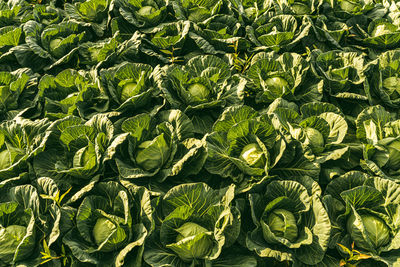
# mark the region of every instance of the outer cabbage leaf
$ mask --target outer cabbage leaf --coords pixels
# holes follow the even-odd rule
[[[2,58],[5,58],[10,52],[11,47],[15,47],[20,44],[23,38],[22,34],[22,30],[21,27],[9,26],[4,27],[0,28],[0,60],[5,60]]]
[[[203,21],[208,18],[219,13],[224,4],[223,0],[200,1],[194,0],[172,0],[172,6],[174,10],[176,18],[179,20],[187,20],[192,21],[196,23]]]
[[[154,27],[141,30],[147,35],[143,39],[143,45],[139,48],[144,54],[150,57],[154,57],[158,60],[164,63],[167,63],[171,61],[171,56],[177,57],[182,55],[183,48],[188,38],[188,34],[191,27],[190,21],[179,21],[173,22],[162,23]]]
[[[235,0],[230,1],[232,2],[233,6],[231,7],[233,11],[239,14],[239,19],[242,20],[247,23],[250,23],[254,21],[260,16],[268,10],[272,10],[274,6],[274,1],[268,0],[247,0],[243,1]]]
[[[324,1],[320,0],[296,0],[292,1],[288,0],[278,0],[280,1],[276,1],[276,8],[278,13],[290,14],[297,15],[309,15],[313,14],[318,13],[319,9],[320,8]]]
[[[387,6],[381,3],[386,1],[376,0],[364,0],[360,1],[348,0],[340,0],[336,1],[329,1],[333,12],[332,16],[345,20],[358,15],[363,15],[367,17],[372,19],[382,17],[387,11]]]

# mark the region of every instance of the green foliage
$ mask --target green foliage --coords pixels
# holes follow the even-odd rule
[[[400,266],[400,4],[398,0],[70,0],[0,0],[0,266],[101,267],[269,267]]]

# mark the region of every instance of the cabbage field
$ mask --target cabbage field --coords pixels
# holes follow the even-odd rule
[[[339,267],[400,267],[400,0],[31,0],[0,0],[0,267],[92,267]]]

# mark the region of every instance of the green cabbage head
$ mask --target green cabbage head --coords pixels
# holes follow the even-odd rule
[[[273,77],[267,78],[264,82],[265,86],[269,88],[273,88],[273,89],[282,91],[289,86],[287,80],[281,77],[277,76],[278,77]]]
[[[143,257],[145,262],[150,266],[156,267],[169,266],[215,266],[219,265],[219,260],[224,257],[224,249],[230,252],[238,237],[240,230],[240,211],[235,207],[230,205],[234,195],[234,185],[217,190],[212,189],[207,185],[203,183],[186,183],[171,188],[156,204],[155,208],[159,215],[161,224],[151,235],[146,244],[147,248],[144,252]],[[238,255],[230,254],[228,256],[234,258]],[[225,262],[222,266],[228,266]],[[160,256],[164,258],[160,261]]]
[[[324,142],[324,138],[322,134],[317,130],[313,128],[309,127],[308,127],[304,129],[304,131],[306,138],[305,144],[309,145],[314,152],[316,153],[321,152],[324,148],[325,143]]]
[[[199,83],[193,83],[195,84],[191,84],[188,88],[189,97],[193,103],[197,102],[201,102],[200,103],[208,100],[208,96],[210,95],[210,90],[205,86]]]
[[[383,84],[382,84],[384,88],[385,89],[391,94],[394,92],[400,93],[400,77],[391,76],[383,80]]]
[[[388,145],[387,148],[389,152],[389,158],[387,164],[386,162],[386,166],[394,170],[399,169],[400,167],[400,142],[399,140],[395,140]]]
[[[125,240],[127,239],[127,235],[124,229],[119,226],[115,224],[110,220],[102,217],[97,220],[92,231],[94,239],[97,245],[100,246],[102,245],[100,251],[104,252],[108,252],[116,250],[122,245],[123,245]]]
[[[176,242],[177,247],[171,245],[171,249],[174,250],[181,259],[188,262],[192,261],[194,259],[201,259],[208,255],[213,246],[213,242],[210,234],[212,233],[205,228],[195,223],[191,222],[186,222],[179,228],[175,230],[179,233],[176,238]],[[188,250],[182,250],[178,248],[181,244],[182,246],[189,243]]]
[[[140,8],[137,12],[138,15],[142,17],[146,17],[149,16],[157,10],[152,6],[144,6]]]
[[[263,229],[264,228],[268,225],[270,229],[275,235],[275,236],[282,237],[287,239],[291,242],[293,242],[297,239],[298,235],[298,231],[297,224],[295,217],[292,212],[284,209],[275,209],[267,218],[266,224],[262,224]],[[265,233],[264,229],[263,233],[265,239],[268,240],[268,236]]]
[[[242,150],[242,151],[240,155],[240,159],[244,161],[250,165],[251,167],[264,168],[264,167],[266,163],[266,159],[264,154],[259,145],[255,143],[253,143],[246,145]]]
[[[364,249],[369,250],[369,246],[366,240],[360,238],[360,228],[364,227],[368,238],[373,245],[375,249],[377,249],[389,243],[390,239],[390,229],[383,220],[375,216],[371,215],[360,215],[361,221],[357,219],[353,213],[349,218],[347,222],[347,230],[357,246]]]
[[[146,141],[142,142],[138,147],[138,151],[136,155],[136,163],[146,171],[150,171],[155,169],[161,166],[165,163],[165,159],[169,156],[170,152],[170,148],[167,144],[164,138],[164,134],[162,134],[152,139],[154,140]]]
[[[285,180],[275,180],[271,179],[264,184],[264,189],[258,188],[253,191],[257,190],[259,192],[249,194],[249,200],[252,218],[255,226],[252,231],[247,234],[246,241],[246,245],[249,250],[254,251],[262,258],[274,258],[278,261],[284,260],[293,262],[293,266],[322,266],[325,252],[328,248],[328,243],[331,232],[331,226],[328,214],[319,198],[321,190],[318,186],[318,183],[310,177],[306,176],[298,179],[288,180],[291,178],[285,178]]]

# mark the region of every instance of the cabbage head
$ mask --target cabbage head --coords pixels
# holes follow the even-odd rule
[[[179,174],[182,177],[192,174],[197,174],[203,166],[206,157],[205,148],[205,142],[194,137],[194,127],[192,122],[187,115],[179,110],[166,110],[155,114],[143,113],[126,119],[121,123],[122,132],[114,140],[110,146],[107,155],[116,171],[120,174],[123,179],[129,179],[148,180],[154,183],[161,183],[169,177],[175,176]]]
[[[152,26],[156,26],[162,23],[165,18],[167,14],[167,3],[163,0],[146,0],[136,1],[118,0],[114,2],[114,12],[122,17],[125,21],[115,20],[122,26],[127,22],[133,25],[138,28],[148,28]]]
[[[176,14],[177,20],[188,20],[197,23],[201,22],[219,13],[219,11],[224,7],[224,1],[220,0],[201,1],[181,0],[173,0],[172,6]]]
[[[396,50],[392,50],[383,53],[378,56],[377,60],[371,63],[370,67],[368,68],[367,73],[368,80],[363,84],[371,93],[370,100],[374,99],[378,103],[386,107],[397,108],[400,106],[400,70],[396,66],[400,61],[400,51]]]
[[[334,226],[329,244],[329,248],[335,248],[341,250],[337,243],[349,247],[354,241],[355,249],[369,256],[373,259],[372,264],[379,262],[383,263],[389,266],[393,265],[395,260],[392,256],[399,247],[397,244],[399,235],[399,225],[392,211],[396,210],[400,202],[395,197],[400,190],[400,186],[393,181],[376,176],[374,177],[358,171],[351,171],[333,180],[328,184],[323,201],[326,206],[333,207],[329,212],[329,216],[331,221]],[[389,201],[390,203],[388,209],[382,208]]]
[[[363,83],[365,79],[365,70],[366,60],[362,53],[354,52],[345,52],[338,50],[332,50],[327,52],[323,52],[319,50],[313,50],[312,55],[314,67],[313,69],[317,75],[323,79],[326,85],[328,93],[332,96],[344,101],[352,101],[356,104],[361,100],[367,100],[367,97],[363,87]],[[349,102],[345,102],[344,105]]]
[[[341,157],[345,158],[346,148],[346,144],[343,142],[348,130],[348,125],[342,112],[334,105],[330,103],[317,102],[304,104],[298,107],[295,103],[286,101],[282,99],[278,99],[269,106],[268,112],[278,119],[280,123],[279,127],[280,131],[286,138],[288,142],[293,138],[301,142],[303,146],[315,155],[319,164],[327,161],[332,154],[337,161]]]
[[[317,130],[313,128],[309,127],[308,127],[304,129],[304,132],[306,137],[305,144],[310,146],[313,151],[318,152],[323,150],[324,148],[324,138],[322,134]]]
[[[306,176],[298,179],[288,179],[284,180],[274,179],[267,182],[261,188],[257,188],[254,193],[249,193],[249,198],[252,217],[254,225],[251,232],[247,233],[246,244],[247,248],[257,253],[259,257],[266,258],[274,258],[278,261],[289,261],[295,264],[314,265],[322,264],[328,248],[328,244],[331,231],[331,226],[327,212],[319,197],[321,190],[318,185],[312,178]]]
[[[399,139],[400,121],[391,117],[391,113],[383,107],[379,105],[367,107],[360,113],[356,120],[357,130],[357,136],[363,144],[370,144],[363,147],[365,157],[361,160],[365,162],[364,169],[380,175],[384,174],[393,177],[398,177],[400,164],[400,146]]]
[[[265,50],[278,52],[281,51],[290,51],[302,39],[307,36],[312,24],[309,17],[304,15],[301,19],[289,14],[275,14],[272,12],[266,12],[258,17],[251,25],[246,27],[246,31],[251,42],[256,46],[255,50],[258,51],[266,51]]]
[[[242,78],[237,75],[233,75],[227,60],[225,60],[213,55],[207,55],[205,56],[194,56],[183,66],[173,64],[165,70],[165,78],[160,85],[167,101],[174,108],[183,110],[191,119],[195,125],[195,130],[204,135],[211,130],[212,124],[219,115],[223,108],[229,105],[242,103],[244,84]]]
[[[61,65],[69,63],[76,63],[75,56],[81,44],[88,40],[89,36],[88,32],[84,30],[84,27],[75,21],[66,21],[54,24],[51,24],[47,26],[33,20],[30,20],[24,24],[23,29],[26,37],[28,40],[25,49],[16,49],[14,53],[17,60],[20,65],[27,67],[40,72],[49,70]]]
[[[138,63],[124,62],[113,67],[106,69],[102,69],[100,72],[100,79],[103,87],[107,92],[111,100],[110,107],[111,109],[122,112],[128,110],[132,110],[141,108],[151,103],[153,96],[157,94],[156,81],[155,83],[153,69],[150,65]]]
[[[40,245],[44,238],[50,246],[59,235],[59,230],[60,209],[52,205],[51,201],[48,202],[39,195],[40,192],[45,192],[41,186],[41,181],[36,183],[14,186],[10,182],[4,187],[2,187],[2,193],[0,196],[0,265],[5,266],[14,266],[31,262],[32,266],[38,266],[38,264],[32,265],[36,261],[40,262],[41,255],[39,253]],[[48,237],[53,235],[53,241]]]
[[[167,265],[176,266],[193,266],[197,265],[201,266],[207,262],[212,264],[218,265],[219,261],[235,263],[242,256],[240,254],[231,253],[223,254],[223,250],[228,251],[235,248],[234,244],[239,235],[241,222],[240,215],[240,211],[231,203],[234,193],[234,185],[216,190],[212,189],[207,185],[203,183],[187,183],[171,188],[162,198],[161,196],[155,208],[157,213],[161,216],[157,228],[150,237],[149,242],[146,243],[146,249],[144,253],[144,261],[151,266],[155,267],[159,267]],[[165,258],[163,255],[169,255]]]
[[[296,219],[292,212],[284,209],[276,209],[269,214],[266,221],[262,224],[263,230],[264,239],[267,240],[269,239],[268,233],[267,226],[268,225],[270,231],[276,236],[285,238],[294,243],[298,235],[298,229],[296,223]],[[274,242],[273,238],[271,241]]]
[[[105,115],[97,114],[85,123],[80,117],[70,116],[54,121],[49,127],[52,131],[51,136],[46,141],[52,144],[36,155],[33,161],[33,166],[37,174],[46,177],[51,177],[59,182],[67,184],[83,185],[89,182],[92,177],[102,168],[102,160],[103,154],[109,145],[114,134],[114,128],[110,120]]]
[[[28,169],[27,161],[34,155],[44,150],[44,143],[48,138],[50,134],[46,131],[50,124],[47,119],[38,120],[34,121],[20,118],[21,119],[6,121],[0,124],[0,179],[9,178],[20,175],[22,171]]]
[[[246,90],[252,94],[256,103],[264,103],[269,104],[279,98],[291,101],[303,101],[308,102],[323,96],[320,93],[321,80],[317,78],[311,73],[309,63],[301,55],[294,53],[286,53],[280,54],[273,52],[260,52],[252,58],[251,64],[246,73],[249,80],[246,85]]]
[[[357,246],[363,249],[368,250],[369,246],[364,239],[359,238],[360,229],[363,225],[368,239],[372,241],[375,249],[383,246],[390,242],[390,229],[383,220],[378,217],[371,215],[361,215],[357,218],[353,213],[347,220],[347,230]],[[360,228],[360,222],[362,226]]]
[[[111,1],[109,0],[90,0],[83,2],[65,3],[64,8],[67,14],[66,14],[70,20],[74,20],[81,25],[86,27],[90,27],[94,31],[97,36],[102,37],[106,30],[109,16],[108,12]]]
[[[265,156],[261,148],[256,143],[252,143],[247,145],[243,148],[239,158],[244,161],[251,166],[257,167],[261,168],[265,166]]]
[[[79,204],[75,217],[73,217],[72,228],[62,239],[63,243],[70,248],[74,259],[82,264],[87,264],[115,266],[122,266],[122,263],[134,265],[135,264],[141,265],[144,242],[151,231],[152,219],[151,210],[146,210],[146,206],[150,205],[150,195],[146,188],[134,185],[128,182],[120,183],[110,181],[108,182],[100,182],[86,192],[85,196],[77,199],[76,204]],[[80,246],[83,242],[86,246]]]
[[[211,232],[205,228],[195,223],[191,222],[185,222],[181,227],[175,230],[179,233],[176,238],[176,246],[172,244],[168,246],[177,253],[180,258],[189,263],[192,259],[201,259],[208,255],[210,251],[213,246],[213,241],[211,236]],[[190,242],[193,247],[190,251],[184,252],[176,247],[184,244],[186,242]]]
[[[260,115],[254,110],[248,106],[233,106],[224,110],[219,119],[214,124],[213,131],[206,136],[208,151],[208,156],[205,167],[210,173],[221,175],[223,177],[232,179],[236,183],[241,183],[244,178],[248,175],[260,178],[268,174],[273,165],[272,163],[278,161],[281,155],[271,158],[271,155],[275,155],[276,149],[281,140],[271,121],[268,116]]]

